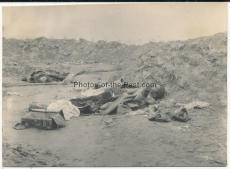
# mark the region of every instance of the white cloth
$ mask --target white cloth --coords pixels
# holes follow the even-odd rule
[[[71,120],[69,119],[73,116],[78,117],[80,115],[80,111],[79,111],[78,107],[74,106],[70,101],[66,100],[59,100],[57,101],[52,103],[48,105],[47,110],[48,111],[53,111],[62,110],[65,118],[65,120]]]

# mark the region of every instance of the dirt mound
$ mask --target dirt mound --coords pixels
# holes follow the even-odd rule
[[[132,56],[136,47],[137,46],[128,46],[114,41],[110,42],[100,41],[94,43],[83,39],[76,40],[74,39],[48,39],[44,37],[39,37],[41,38],[33,39],[22,40],[12,39],[7,39],[3,38],[3,55],[5,59],[5,64],[9,64],[11,62],[15,62],[20,65],[25,64],[25,60],[27,60],[31,63],[42,63],[51,64],[55,62],[63,62],[80,63],[78,64],[85,63],[120,63],[124,61],[122,60],[127,60],[127,55]]]
[[[88,64],[94,64],[103,63],[119,65],[122,72],[119,76],[123,76],[125,81],[130,82],[153,82],[161,84],[165,84],[169,94],[181,91],[187,91],[186,96],[192,95],[204,99],[210,99],[211,95],[214,91],[220,91],[220,86],[226,86],[227,76],[227,33],[221,33],[208,37],[204,37],[183,41],[161,42],[157,43],[151,42],[142,46],[128,45],[122,44],[118,42],[108,42],[104,41],[92,42],[82,39],[77,40],[73,39],[49,39],[42,37],[35,39],[20,40],[14,39],[7,39],[3,38],[3,76],[6,76],[31,73],[38,70],[45,65],[49,68],[56,64],[56,69],[52,69],[61,72],[66,71],[70,71],[69,65]],[[211,94],[208,98],[203,94]]]
[[[143,46],[146,47],[146,52],[139,56],[138,63],[132,66],[127,68],[125,77],[130,81],[139,82],[154,82],[160,84],[165,84],[169,94],[173,96],[173,93],[182,93],[187,96],[181,97],[182,101],[185,97],[189,97],[193,99],[197,97],[201,99],[208,100],[216,95],[212,91],[217,90],[217,94],[223,93],[223,89],[219,88],[226,86],[227,76],[227,33],[220,33],[213,36],[205,37],[184,41],[178,41],[163,43],[150,43]]]

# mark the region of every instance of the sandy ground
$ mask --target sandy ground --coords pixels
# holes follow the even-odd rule
[[[3,166],[81,166],[226,166],[227,135],[226,128],[227,120],[225,111],[217,112],[209,110],[193,110],[189,112],[192,120],[186,123],[174,121],[168,123],[164,123],[148,121],[145,116],[141,115],[136,116],[128,115],[119,116],[115,115],[111,115],[106,118],[113,118],[111,123],[102,125],[105,116],[96,115],[75,117],[68,121],[66,127],[55,130],[40,130],[34,129],[16,130],[13,128],[16,123],[20,122],[21,117],[26,114],[29,104],[33,101],[48,104],[59,99],[70,99],[78,94],[71,85],[64,86],[60,85],[56,86],[33,86],[19,87],[3,88],[3,91],[13,91],[22,94],[22,96],[3,96]]]
[[[193,40],[162,43],[151,43],[141,46],[132,46],[102,42],[90,43],[84,40],[77,42],[42,39],[36,39],[26,43],[12,39],[3,39],[3,116],[3,167],[18,166],[34,167],[67,166],[72,167],[89,166],[179,166],[227,166],[227,89],[226,85],[227,77],[227,33],[221,33],[213,36],[198,38]],[[190,102],[197,100],[208,102],[212,106],[202,109],[188,111],[192,119],[186,123],[174,121],[163,123],[150,121],[143,115],[134,116],[127,114],[122,116],[110,115],[106,118],[111,122],[103,123],[105,116],[97,115],[74,117],[66,123],[66,127],[55,130],[39,130],[35,129],[15,130],[13,126],[21,121],[21,117],[28,113],[29,104],[34,101],[43,104],[48,104],[60,99],[70,99],[80,96],[79,91],[71,85],[5,87],[5,84],[13,84],[21,83],[21,77],[30,75],[32,72],[46,69],[57,70],[62,73],[70,72],[75,74],[86,69],[87,73],[75,77],[73,81],[84,82],[105,82],[113,75],[120,75],[130,82],[135,79],[140,81],[147,80],[156,81],[156,83],[166,83],[169,90],[166,99],[174,99],[177,103]],[[58,43],[65,51],[74,52],[69,56],[63,55],[63,51],[55,48]],[[78,64],[81,60],[86,61],[91,60],[93,64]],[[7,92],[17,92],[22,96],[6,95]],[[39,49],[40,42],[43,47]],[[22,42],[24,47],[20,46]]]
[[[129,114],[123,115],[109,115],[107,118],[110,123],[103,123],[105,116],[97,115],[74,117],[66,122],[66,127],[55,130],[40,130],[31,128],[23,130],[15,130],[14,125],[21,121],[21,117],[28,113],[28,107],[30,103],[34,101],[43,104],[48,104],[60,99],[68,99],[79,97],[79,91],[71,84],[67,85],[51,85],[27,86],[3,87],[3,167],[11,167],[15,166],[20,167],[24,166],[28,167],[37,166],[49,167],[61,166],[76,167],[85,166],[89,167],[96,166],[128,166],[132,167],[143,166],[227,166],[227,115],[225,109],[212,109],[208,108],[188,111],[192,119],[186,123],[174,121],[167,123],[149,121],[145,116],[141,115],[134,116]],[[107,79],[113,74],[118,74],[112,70],[112,72],[99,72],[92,74],[80,75],[75,80],[83,81],[86,80],[97,81],[100,76],[101,82]],[[9,77],[3,79],[3,82],[12,84],[19,83],[19,77]],[[95,67],[99,70],[103,69],[109,71],[109,66],[102,65],[99,69],[96,64]],[[16,92],[21,94],[21,96],[11,95],[6,95],[7,92]],[[225,88],[222,96],[217,96],[223,99],[227,89]],[[180,98],[174,98],[176,101]],[[79,71],[82,68],[78,67]],[[87,65],[82,66],[87,67]]]

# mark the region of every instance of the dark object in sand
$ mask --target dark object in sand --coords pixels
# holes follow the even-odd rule
[[[43,109],[30,109],[33,110],[39,110],[36,112],[30,112],[23,117],[21,119],[21,123],[16,124],[14,128],[18,130],[21,130],[27,128],[34,128],[43,129],[47,130],[56,129],[59,127],[64,127],[65,125],[65,120],[64,115],[62,109],[61,111],[53,112],[47,112],[44,110],[43,112]]]
[[[26,77],[22,77],[21,81],[27,81],[27,78]]]
[[[66,76],[63,75],[58,72],[57,72],[53,70],[49,70],[45,71],[40,71],[34,72],[30,75],[31,77],[29,81],[32,83],[44,83],[57,81],[56,82],[62,81],[64,80]]]

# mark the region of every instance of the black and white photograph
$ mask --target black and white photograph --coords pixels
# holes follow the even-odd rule
[[[18,6],[10,5],[2,7],[2,167],[9,167],[227,167],[227,8],[227,2],[215,2],[213,3],[104,3],[58,4],[24,5]]]

